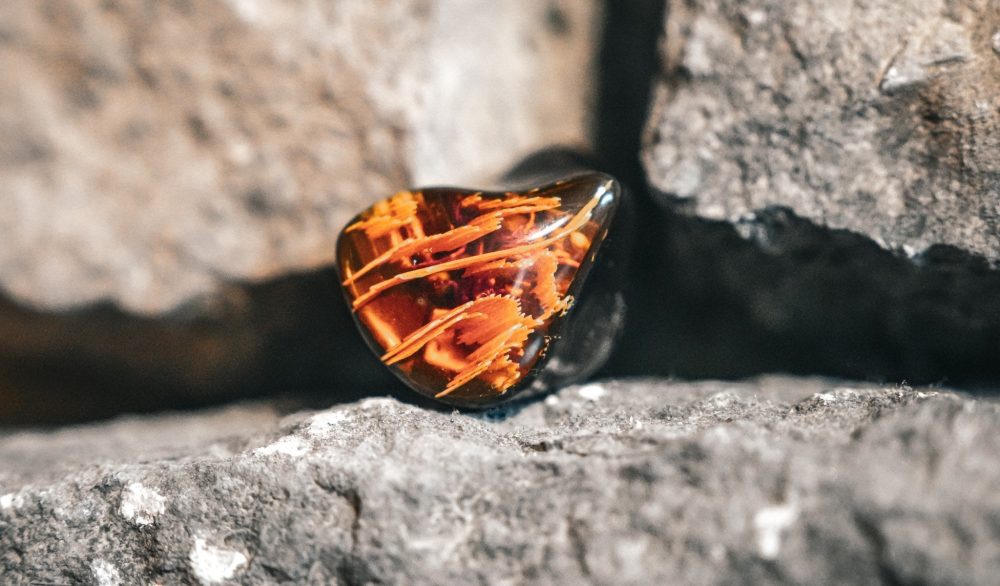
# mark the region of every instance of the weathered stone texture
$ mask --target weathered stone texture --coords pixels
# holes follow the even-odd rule
[[[995,403],[940,390],[887,387],[813,379],[772,378],[742,383],[603,382],[568,388],[544,400],[478,416],[423,410],[378,397],[320,412],[280,417],[264,404],[210,414],[146,417],[49,432],[19,432],[0,438],[0,571],[9,582],[162,583],[363,583],[873,583],[990,584],[1000,570],[1000,497],[997,493],[1000,413]]]
[[[656,201],[643,214],[640,301],[631,307],[646,317],[624,336],[629,349],[619,354],[630,369],[691,377],[738,376],[771,371],[823,374],[850,378],[995,387],[1000,375],[997,351],[1000,335],[1000,191],[1000,60],[991,41],[1000,28],[1000,4],[986,0],[803,0],[681,0],[668,2],[661,51],[663,60],[640,154]]]
[[[822,226],[853,230],[887,247],[915,254],[934,244],[947,244],[995,260],[1000,259],[1000,61],[993,42],[1000,28],[1000,5],[990,0],[884,0],[864,1],[701,0],[669,2],[664,47],[664,69],[647,129],[644,163],[653,186],[668,195],[690,200],[694,211],[703,217],[733,221],[768,206],[783,206]]]
[[[402,2],[229,0],[190,2],[16,0],[0,3],[0,290],[19,302],[44,309],[67,309],[105,299],[132,312],[147,314],[168,310],[227,281],[263,278],[332,262],[337,232],[352,214],[396,189],[428,182],[472,183],[485,180],[535,148],[556,142],[587,143],[598,17],[595,1],[522,1],[471,3],[448,0],[407,0]]]

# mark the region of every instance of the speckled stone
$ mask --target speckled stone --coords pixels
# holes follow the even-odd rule
[[[770,206],[783,206],[820,226],[857,232],[888,248],[898,248],[913,256],[933,245],[951,245],[995,261],[1000,259],[1000,217],[995,210],[1000,184],[1000,66],[991,37],[1000,27],[1000,6],[989,0],[875,0],[866,2],[810,0],[791,3],[780,0],[671,0],[665,21],[664,63],[647,129],[643,159],[651,185],[664,193],[687,200],[692,210],[704,218],[735,221]]]
[[[540,401],[471,415],[423,410],[386,398],[372,398],[322,411],[281,416],[267,403],[204,413],[126,419],[52,431],[6,433],[0,440],[0,575],[10,582],[149,583],[372,582],[499,583],[864,583],[991,584],[1000,570],[1000,545],[997,538],[1000,410],[995,402],[947,391],[816,379],[767,378],[742,382],[599,381],[565,389]]]

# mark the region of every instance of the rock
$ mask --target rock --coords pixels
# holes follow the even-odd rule
[[[914,389],[816,379],[766,378],[739,383],[677,383],[659,380],[608,381],[567,388],[544,400],[477,415],[421,410],[386,398],[371,398],[323,411],[280,416],[272,405],[258,404],[212,412],[133,418],[58,430],[9,432],[0,440],[0,573],[10,582],[163,583],[361,582],[700,583],[992,583],[1000,567],[997,541],[1000,498],[997,494],[1000,410],[993,400],[974,399],[943,389]]]
[[[533,149],[553,143],[587,143],[598,20],[594,1],[506,2],[474,7],[452,0],[409,0],[384,6],[358,0],[327,3],[214,0],[197,3],[87,0],[82,2],[12,2],[0,7],[0,223],[0,287],[17,303],[40,309],[71,309],[102,301],[143,316],[163,313],[233,281],[262,279],[332,263],[337,232],[354,213],[395,190],[420,183],[485,181]]]
[[[633,281],[641,281],[640,300],[630,311],[646,317],[626,334],[618,369],[695,377],[728,377],[778,371],[880,380],[996,386],[1000,381],[996,352],[1000,332],[1000,228],[995,211],[1000,191],[1000,61],[991,49],[991,36],[1000,26],[1000,10],[994,3],[929,1],[801,2],[703,0],[670,3],[665,21],[664,60],[644,140],[642,159],[657,202],[640,212],[641,255]]]
[[[687,200],[698,216],[733,222],[770,206],[782,206],[819,225],[858,232],[885,247],[914,255],[934,245],[950,245],[995,261],[1000,259],[1000,223],[995,206],[1000,193],[1000,65],[990,37],[1000,28],[1000,7],[987,0],[920,0],[831,3],[818,0],[790,3],[773,0],[701,0],[669,3],[662,77],[649,121],[643,158],[651,184],[663,193]]]

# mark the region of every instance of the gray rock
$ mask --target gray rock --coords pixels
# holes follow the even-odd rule
[[[598,21],[595,1],[521,0],[474,6],[455,0],[410,0],[381,5],[359,0],[331,2],[86,0],[79,2],[2,2],[0,16],[0,289],[20,303],[42,309],[69,309],[104,300],[140,315],[167,311],[233,280],[255,280],[331,263],[338,232],[352,214],[396,189],[433,182],[477,183],[490,178],[533,149],[553,143],[587,143]]]
[[[212,413],[134,418],[49,432],[9,432],[0,439],[0,574],[9,583],[463,583],[868,583],[989,584],[1000,570],[999,409],[993,401],[972,399],[946,390],[887,387],[817,379],[768,378],[740,383],[676,383],[654,380],[597,383],[568,388],[544,400],[479,415],[426,411],[383,397],[282,418],[266,404]]]
[[[770,206],[782,206],[823,227],[852,230],[886,247],[915,255],[933,245],[951,245],[995,261],[1000,258],[1000,221],[996,210],[1000,194],[1000,60],[995,52],[994,34],[1000,27],[1000,6],[989,0],[888,0],[833,2],[814,0],[790,3],[777,0],[700,0],[669,3],[664,46],[664,68],[647,129],[644,163],[652,186],[666,194],[690,201],[692,211],[705,218],[736,221]]]
[[[698,0],[668,3],[662,52],[664,59],[644,137],[643,161],[656,203],[644,211],[635,281],[643,283],[632,313],[644,316],[623,339],[628,348],[618,355],[624,370],[696,377],[735,377],[777,371],[880,380],[996,387],[1000,379],[1000,300],[1000,226],[996,212],[1000,191],[1000,64],[990,39],[1000,27],[1000,5],[983,0],[885,0],[855,1]]]

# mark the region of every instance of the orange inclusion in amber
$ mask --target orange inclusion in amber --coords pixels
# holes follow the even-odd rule
[[[524,193],[473,193],[447,189],[401,192],[372,206],[345,229],[338,247],[338,263],[346,292],[355,313],[381,351],[381,361],[400,370],[415,385],[432,396],[478,399],[501,395],[526,376],[546,349],[550,324],[573,303],[568,291],[593,242],[603,238],[600,223],[592,219],[599,196],[562,198],[576,187],[572,180]]]

